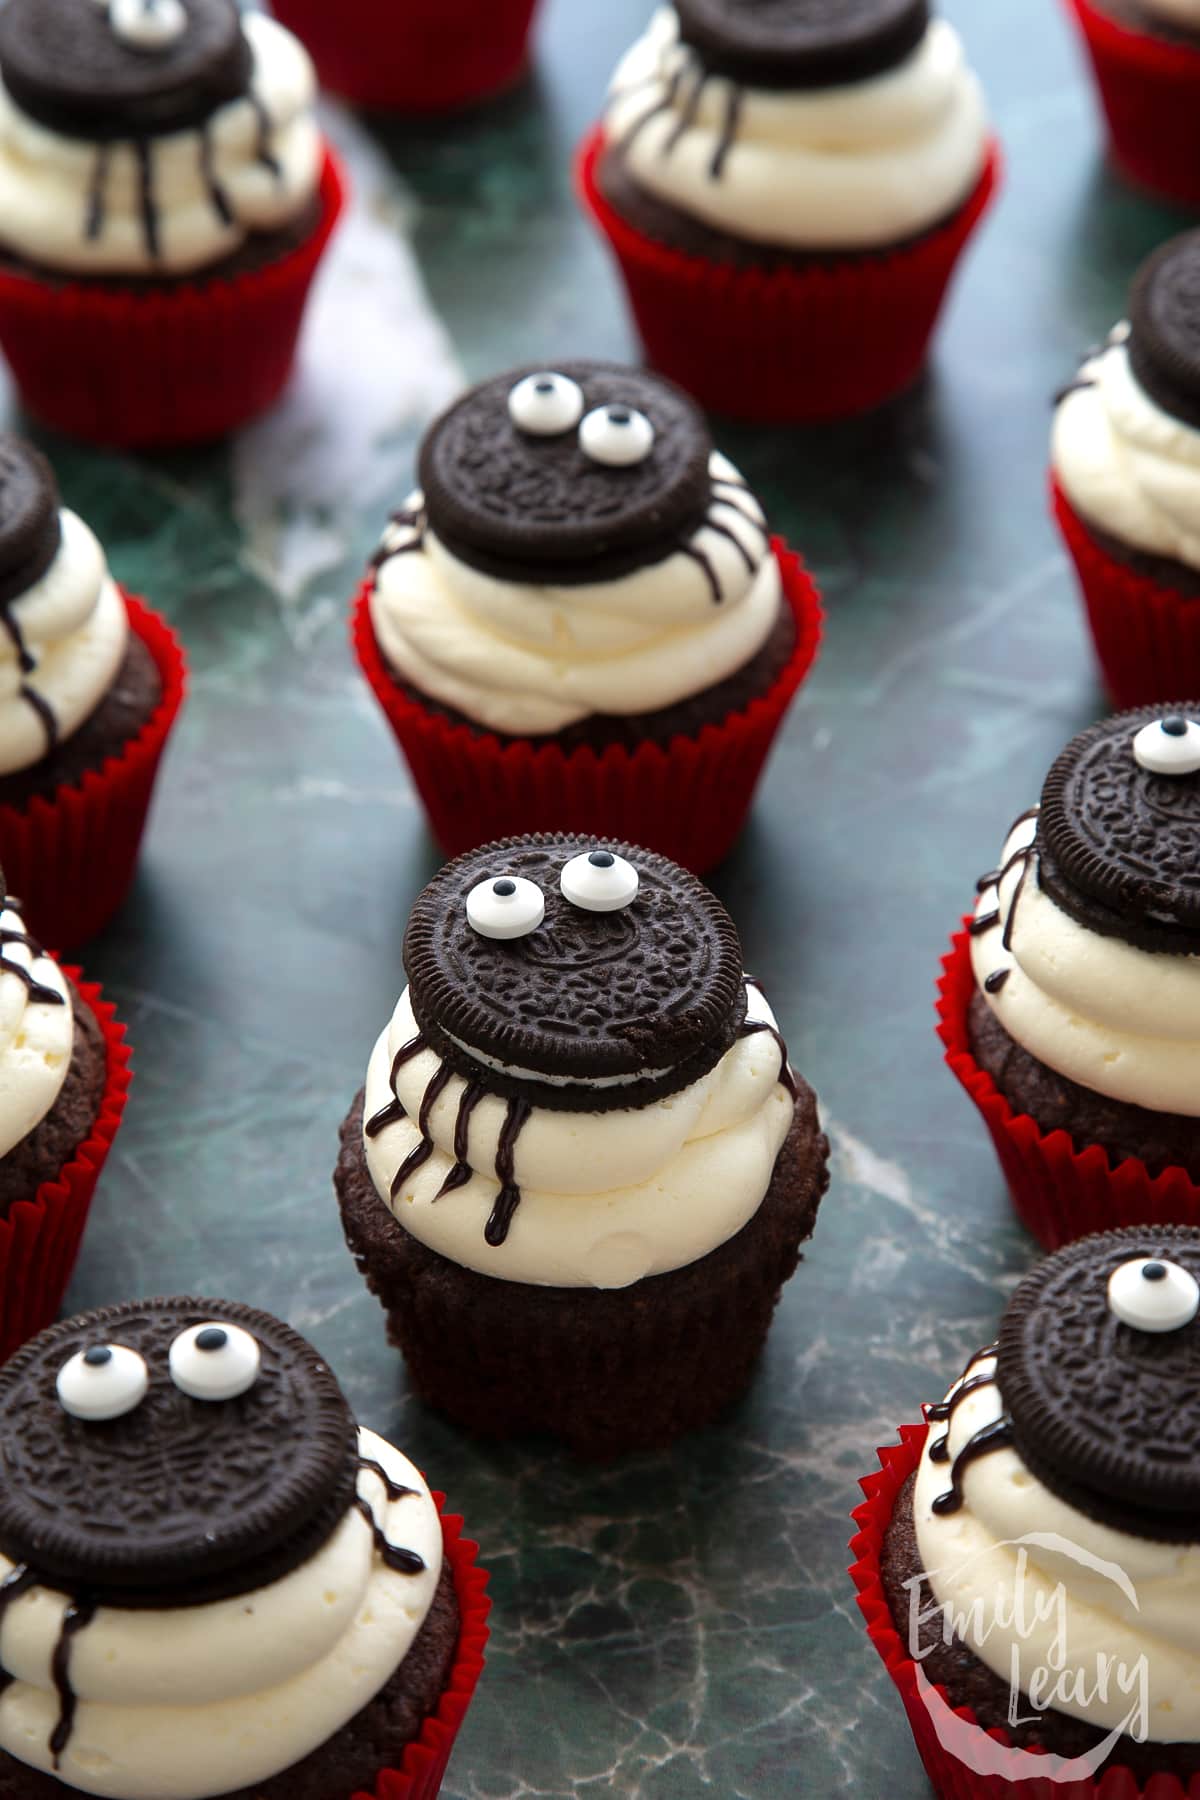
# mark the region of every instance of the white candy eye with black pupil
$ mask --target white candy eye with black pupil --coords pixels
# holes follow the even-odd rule
[[[636,869],[626,860],[603,848],[598,848],[571,859],[560,872],[560,887],[564,898],[571,904],[583,910],[598,912],[617,911],[629,906],[638,895],[639,879]]]
[[[584,406],[584,395],[578,384],[567,377],[551,371],[542,371],[527,376],[510,391],[508,402],[510,420],[520,430],[533,436],[557,436],[572,430],[580,420]]]
[[[177,1388],[192,1398],[204,1401],[221,1401],[234,1398],[248,1391],[258,1379],[261,1363],[260,1347],[252,1334],[235,1325],[219,1321],[208,1321],[185,1330],[171,1344],[168,1359],[170,1374]]]
[[[1177,1330],[1192,1322],[1200,1311],[1200,1286],[1190,1271],[1166,1259],[1139,1257],[1120,1265],[1110,1277],[1107,1291],[1110,1310],[1126,1325],[1143,1332],[1162,1333]]]
[[[1140,767],[1150,772],[1165,775],[1186,775],[1200,770],[1200,724],[1180,714],[1167,714],[1138,731],[1133,741],[1133,754]]]
[[[73,1417],[90,1422],[112,1421],[133,1411],[146,1396],[149,1377],[146,1362],[138,1352],[117,1344],[97,1343],[71,1357],[59,1370],[56,1380],[57,1397],[64,1410]]]
[[[114,35],[132,49],[151,52],[163,50],[178,40],[187,31],[187,14],[181,0],[110,0],[109,23]]]
[[[634,466],[649,457],[655,441],[654,429],[649,419],[639,411],[625,405],[611,404],[594,409],[583,418],[579,430],[579,447],[589,459],[601,464],[616,467]]]
[[[466,905],[468,922],[475,932],[485,938],[504,941],[519,938],[534,932],[543,921],[545,910],[544,896],[536,884],[523,877],[502,875],[478,883],[468,895]]]

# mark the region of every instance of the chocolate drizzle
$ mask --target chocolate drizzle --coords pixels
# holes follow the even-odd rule
[[[278,160],[269,149],[269,141],[272,128],[272,120],[264,102],[256,92],[250,91],[246,96],[255,112],[258,130],[258,140],[256,148],[256,160],[279,180],[282,175],[282,169]]]
[[[395,1093],[395,1082],[400,1068],[409,1060],[427,1047],[427,1039],[419,1032],[400,1047],[393,1058],[390,1071],[389,1081],[394,1097],[369,1119],[364,1128],[365,1135],[373,1139],[385,1128],[406,1116],[402,1105]]]
[[[66,1608],[51,1662],[52,1679],[60,1701],[60,1714],[49,1741],[54,1769],[58,1769],[62,1752],[69,1741],[74,1721],[77,1699],[69,1679],[70,1654],[74,1637],[91,1623],[96,1613],[97,1605],[88,1598],[73,1600]]]
[[[1001,941],[1005,952],[1011,952],[1013,930],[1018,904],[1022,895],[1034,853],[1034,841],[1013,852],[1000,867],[986,872],[976,882],[976,891],[981,897],[990,890],[995,890],[998,898],[1000,885],[1012,870],[1020,864],[1021,872],[1004,923]],[[968,925],[969,936],[977,937],[992,929],[1001,922],[1001,910],[998,906],[977,915]],[[1012,969],[1001,967],[989,973],[983,984],[986,993],[996,995],[1004,988]],[[1010,827],[1009,838],[1022,825],[1038,816],[1040,808],[1036,805],[1022,812]]]
[[[515,1148],[519,1134],[532,1112],[531,1103],[519,1097],[511,1097],[507,1103],[505,1119],[498,1138],[495,1170],[500,1189],[485,1228],[485,1241],[493,1248],[499,1247],[506,1241],[521,1195],[514,1178]]]
[[[1012,971],[1007,968],[1001,968],[991,972],[986,978],[983,985],[986,992],[990,994],[995,994],[1002,990]]]
[[[790,1065],[786,1044],[779,1029],[765,1021],[744,1020],[737,1033],[739,1039],[762,1033],[768,1034],[775,1042],[780,1052],[780,1062],[779,1083],[784,1086],[794,1102],[798,1097],[798,1088]]]
[[[472,1179],[473,1170],[468,1160],[470,1118],[475,1108],[487,1091],[481,1081],[472,1081],[465,1085],[460,1100],[456,1120],[453,1145],[455,1161],[434,1198],[435,1202]]]
[[[64,995],[55,989],[37,981],[28,967],[14,961],[4,953],[8,944],[22,944],[28,949],[32,962],[45,954],[40,944],[23,929],[0,928],[0,972],[17,976],[24,984],[31,1002],[50,1005],[65,1005]],[[5,896],[2,910],[16,910],[16,902]]]
[[[709,168],[710,178],[715,181],[721,178],[729,151],[736,140],[743,101],[743,89],[732,81],[727,87],[724,114],[720,137]]]
[[[234,224],[235,216],[227,194],[215,173],[214,164],[214,148],[210,124],[206,125],[201,133],[200,146],[200,167],[213,209],[223,224],[228,227]]]
[[[960,1510],[963,1503],[963,1478],[968,1467],[982,1456],[1011,1445],[1013,1438],[1012,1424],[1006,1419],[1000,1419],[981,1429],[971,1437],[955,1457],[951,1472],[951,1487],[933,1500],[932,1509],[937,1516],[946,1516]]]
[[[386,1566],[396,1572],[411,1575],[421,1574],[427,1568],[424,1560],[414,1551],[391,1544],[376,1522],[371,1505],[361,1496],[357,1496],[354,1504],[371,1529],[376,1551]]]
[[[154,177],[152,149],[149,141],[143,138],[135,141],[134,150],[139,167],[140,199],[144,241],[148,253],[156,262],[161,256],[161,239],[158,208],[154,190]]]
[[[969,935],[973,937],[981,935],[999,925],[1001,915],[998,908],[993,908],[973,918],[968,927]]]
[[[968,1468],[982,1456],[1012,1445],[1014,1428],[1006,1415],[978,1429],[965,1443],[954,1458],[950,1473],[950,1487],[932,1501],[932,1511],[939,1516],[947,1516],[960,1510],[963,1504],[963,1479]],[[971,1374],[977,1363],[996,1356],[999,1344],[993,1343],[978,1352],[968,1363],[958,1384],[947,1400],[925,1408],[925,1417],[929,1423],[944,1423],[947,1429],[929,1448],[930,1461],[940,1463],[948,1462],[950,1427],[956,1408],[969,1394],[996,1385],[996,1372]]]
[[[401,508],[390,514],[390,526],[411,529],[414,536],[399,545],[381,544],[372,557],[368,566],[370,572],[376,574],[388,562],[396,557],[422,550],[425,542],[426,526],[426,516],[423,508]]]
[[[395,1502],[403,1498],[413,1495],[416,1491],[393,1480],[378,1461],[361,1455],[357,1458],[359,1470],[375,1475],[383,1484],[390,1502]]]
[[[709,585],[715,603],[720,604],[723,599],[720,584],[710,558],[696,546],[686,541],[681,541],[678,547],[681,553],[692,559],[701,569]]]
[[[691,82],[677,118],[663,140],[658,152],[664,159],[669,157],[682,138],[697,120],[706,88],[713,77],[703,61],[691,47],[682,44],[677,47],[677,61],[670,74],[656,72],[624,87],[614,95],[614,99],[625,99],[645,89],[661,89],[653,103],[636,118],[616,145],[618,153],[624,155],[653,119],[670,110],[675,103],[686,80]],[[722,121],[717,143],[708,166],[708,177],[715,182],[722,178],[729,152],[737,140],[744,102],[744,87],[726,76]]]
[[[111,153],[111,144],[102,142],[97,148],[88,195],[85,228],[85,236],[88,241],[95,241],[101,236],[105,217],[105,196]]]

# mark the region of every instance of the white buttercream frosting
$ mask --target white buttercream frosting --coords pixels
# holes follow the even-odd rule
[[[664,708],[715,685],[750,661],[767,640],[780,614],[781,583],[761,508],[731,464],[715,451],[709,461],[713,486],[708,519],[688,542],[708,564],[721,596],[718,602],[701,560],[683,550],[618,579],[567,586],[538,585],[487,575],[456,558],[426,525],[421,494],[414,493],[384,538],[369,608],[376,639],[390,667],[423,693],[488,728],[514,735],[552,734],[594,713],[623,716]]]
[[[1200,570],[1200,431],[1163,411],[1139,384],[1131,369],[1126,342],[1128,326],[1119,326],[1108,344],[1083,364],[1078,385],[1069,390],[1056,408],[1052,438],[1052,462],[1057,479],[1074,509],[1086,519],[1138,550],[1170,557]]]
[[[361,1470],[357,1487],[389,1543],[418,1552],[426,1568],[416,1576],[390,1570],[375,1547],[371,1527],[356,1508],[349,1511],[327,1542],[308,1562],[266,1587],[208,1605],[131,1611],[103,1606],[71,1642],[70,1681],[79,1700],[71,1732],[57,1770],[48,1745],[61,1710],[50,1667],[69,1597],[51,1588],[35,1587],[9,1605],[0,1628],[0,1663],[14,1679],[0,1697],[0,1747],[26,1764],[54,1773],[68,1787],[117,1800],[204,1800],[270,1779],[330,1739],[387,1684],[405,1657],[428,1613],[443,1565],[439,1515],[424,1480],[407,1458],[372,1432],[359,1431],[359,1451],[412,1493],[390,1502],[380,1476]],[[0,1578],[13,1566],[0,1556]]]
[[[107,146],[54,132],[22,112],[0,83],[0,241],[34,263],[88,275],[186,273],[233,254],[252,232],[278,229],[302,211],[316,189],[323,151],[314,113],[315,77],[308,54],[293,36],[265,15],[252,11],[242,21],[254,63],[248,95],[217,109],[203,130],[180,131],[147,140],[148,172],[145,182],[137,145],[125,140]],[[146,223],[147,201],[157,222],[158,250],[149,241]],[[214,201],[214,184],[224,198],[224,209]]]
[[[1103,1657],[1131,1672],[1146,1658],[1146,1714],[1132,1723],[1154,1742],[1200,1740],[1200,1544],[1161,1543],[1124,1533],[1091,1519],[1047,1490],[1012,1447],[991,1449],[962,1470],[963,1507],[938,1517],[932,1503],[950,1487],[950,1462],[933,1463],[929,1452],[945,1428],[934,1425],[923,1453],[914,1490],[913,1509],[921,1566],[938,1605],[952,1608],[959,1635],[995,1674],[1009,1684],[1016,1670],[1021,1691],[1037,1669],[1055,1676],[1052,1708],[1109,1731],[1126,1725],[1140,1696],[1113,1675],[1104,1689],[1096,1678]],[[966,1395],[951,1414],[949,1444],[951,1459],[974,1434],[1003,1417],[1003,1396],[993,1382]],[[995,1373],[994,1356],[974,1362],[970,1375]]]
[[[74,1020],[70,992],[59,966],[30,941],[23,941],[25,930],[20,913],[12,903],[0,910],[0,934],[15,936],[0,947],[0,1155],[6,1155],[47,1116],[57,1099],[69,1069],[74,1043]],[[60,996],[59,1003],[35,997],[25,977],[12,971],[12,966],[26,971],[38,987]]]
[[[381,1198],[408,1232],[451,1261],[501,1279],[543,1285],[614,1288],[697,1261],[740,1231],[761,1205],[793,1117],[793,1101],[780,1081],[781,1051],[768,1031],[742,1036],[708,1073],[683,1090],[640,1107],[584,1113],[534,1107],[516,1140],[513,1174],[522,1194],[505,1242],[494,1247],[485,1240],[485,1227],[497,1197],[496,1158],[507,1105],[498,1095],[484,1095],[470,1115],[467,1159],[474,1173],[463,1186],[436,1198],[455,1161],[453,1142],[464,1079],[453,1075],[428,1114],[432,1153],[391,1198],[392,1178],[420,1140],[416,1124],[424,1093],[442,1065],[435,1052],[424,1049],[396,1070],[395,1093],[407,1115],[364,1141],[369,1170]],[[371,1055],[366,1084],[365,1119],[379,1112],[394,1097],[389,1078],[393,1057],[419,1033],[407,989]],[[747,987],[747,1019],[775,1025],[770,1008],[757,988]]]
[[[620,150],[630,175],[644,190],[710,227],[741,239],[795,249],[863,249],[900,241],[938,223],[965,200],[981,176],[988,150],[988,125],[980,84],[966,63],[961,42],[950,24],[935,19],[914,51],[896,67],[865,80],[821,89],[766,90],[738,86],[717,75],[705,76],[694,52],[680,41],[677,14],[663,6],[616,70],[604,119],[605,139]],[[731,110],[736,104],[736,130],[724,151]]]

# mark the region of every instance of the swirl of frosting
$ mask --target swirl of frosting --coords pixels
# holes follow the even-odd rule
[[[251,52],[252,69],[246,95],[218,108],[201,128],[141,139],[99,143],[53,131],[24,113],[0,84],[0,238],[9,249],[37,264],[86,275],[177,274],[200,269],[235,253],[251,233],[279,228],[300,213],[316,190],[323,150],[314,115],[315,77],[307,52],[291,34],[261,13],[246,13],[242,26]]]
[[[489,1243],[484,1230],[496,1201],[507,1106],[497,1095],[484,1093],[468,1105],[466,1137],[455,1146],[467,1083],[455,1074],[438,1086],[444,1067],[431,1049],[408,1058],[388,1081],[396,1053],[418,1035],[407,988],[369,1060],[364,1116],[369,1120],[395,1097],[406,1115],[363,1141],[375,1188],[405,1229],[447,1259],[501,1279],[543,1285],[615,1288],[692,1263],[737,1234],[761,1205],[794,1113],[791,1095],[781,1081],[781,1050],[771,1029],[751,1029],[700,1081],[644,1107],[590,1113],[531,1108],[513,1147],[513,1174],[522,1198],[503,1243]],[[747,1024],[775,1028],[774,1017],[759,990],[747,986]],[[395,1177],[422,1139],[421,1120],[432,1150],[391,1194]],[[469,1163],[471,1178],[450,1191],[440,1192],[458,1160]],[[425,1107],[432,1083],[437,1100]]]
[[[1053,470],[1072,505],[1082,516],[1137,549],[1173,558],[1200,570],[1200,431],[1159,408],[1134,377],[1126,345],[1128,325],[1118,325],[1106,346],[1083,364],[1078,378],[1056,407],[1052,440]]]
[[[974,1654],[1006,1683],[1028,1681],[1035,1670],[1054,1672],[1054,1709],[1108,1731],[1125,1726],[1138,1695],[1116,1680],[1097,1682],[1098,1667],[1134,1669],[1146,1658],[1149,1740],[1159,1742],[1200,1740],[1200,1544],[1160,1543],[1116,1530],[1086,1516],[1043,1486],[1013,1447],[996,1447],[961,1469],[962,1506],[938,1514],[933,1503],[950,1488],[953,1460],[972,1438],[1004,1419],[1003,1399],[994,1379],[995,1357],[984,1352],[947,1394],[948,1402],[968,1378],[983,1380],[956,1402],[948,1420],[947,1459],[935,1462],[930,1454],[941,1433],[933,1427],[923,1453],[912,1500],[921,1567],[934,1598]]]
[[[442,1535],[436,1507],[421,1475],[401,1453],[369,1431],[359,1430],[359,1453],[407,1493],[391,1500],[379,1473],[362,1468],[357,1489],[373,1523],[355,1506],[312,1559],[268,1586],[219,1602],[183,1608],[128,1610],[102,1606],[71,1642],[70,1679],[77,1703],[70,1735],[56,1768],[49,1744],[62,1708],[52,1665],[71,1597],[37,1585],[7,1604],[0,1627],[0,1662],[11,1679],[0,1698],[0,1748],[80,1791],[119,1800],[200,1800],[267,1781],[331,1738],[385,1686],[406,1655],[429,1611],[442,1567]],[[417,1552],[425,1568],[412,1574],[390,1569],[375,1541],[377,1529],[389,1543]],[[0,1556],[0,1580],[13,1566]]]
[[[680,38],[677,14],[665,6],[619,65],[613,80],[604,122],[604,133],[639,186],[676,209],[738,239],[795,249],[862,249],[903,240],[940,222],[966,198],[983,171],[989,132],[982,93],[952,26],[935,20],[909,58],[883,74],[832,88],[782,91],[744,88],[707,72]]]
[[[449,552],[424,522],[421,493],[412,494],[383,539],[370,606],[375,636],[389,665],[423,693],[488,728],[518,735],[553,733],[593,713],[627,715],[660,709],[717,684],[752,659],[770,635],[781,606],[781,585],[762,510],[732,465],[715,451],[709,461],[712,489],[707,518],[682,550],[617,579],[564,587],[501,580],[469,566]]]
[[[17,904],[9,899],[0,911],[0,1155],[7,1155],[51,1111],[66,1078],[74,1045],[74,1020],[70,993],[59,966],[27,935]]]
[[[979,896],[971,954],[976,980],[987,1001],[1012,1038],[1046,1066],[1099,1094],[1152,1110],[1200,1117],[1200,958],[1153,953],[1087,929],[1056,904],[1037,882],[1036,810],[1017,822],[1002,848],[999,884],[989,884]]]

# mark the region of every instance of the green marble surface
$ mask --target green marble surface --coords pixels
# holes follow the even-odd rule
[[[363,1419],[396,1439],[446,1488],[481,1543],[495,1602],[491,1660],[444,1787],[448,1800],[868,1794],[904,1800],[927,1792],[899,1707],[863,1634],[845,1573],[848,1512],[875,1449],[989,1337],[1006,1294],[1035,1252],[1012,1218],[980,1123],[942,1065],[931,1014],[938,955],[972,888],[1064,738],[1102,709],[1068,569],[1045,516],[1044,475],[1050,392],[1115,316],[1137,259],[1182,221],[1124,189],[1102,164],[1092,96],[1055,0],[948,0],[989,92],[1008,161],[1005,191],[961,277],[930,376],[917,395],[877,418],[812,432],[725,431],[721,438],[816,570],[829,607],[826,651],[790,719],[744,842],[715,879],[784,1023],[796,1062],[818,1087],[835,1147],[834,1180],[809,1257],[786,1293],[758,1380],[729,1422],[664,1455],[596,1474],[529,1446],[477,1447],[416,1404],[342,1244],[329,1184],[337,1126],[400,984],[400,928],[437,856],[346,644],[346,601],[386,509],[404,494],[420,425],[466,374],[569,352],[630,353],[627,320],[605,256],[573,209],[567,161],[616,57],[645,17],[646,0],[548,0],[535,77],[494,109],[452,127],[372,127],[330,110],[360,193],[316,298],[299,378],[284,408],[222,451],[146,462],[50,442],[68,500],[101,530],[118,576],[171,615],[188,643],[194,675],[133,899],[85,961],[115,996],[136,1045],[137,1081],[69,1299],[76,1306],[184,1287],[252,1299],[288,1316],[329,1354]]]

